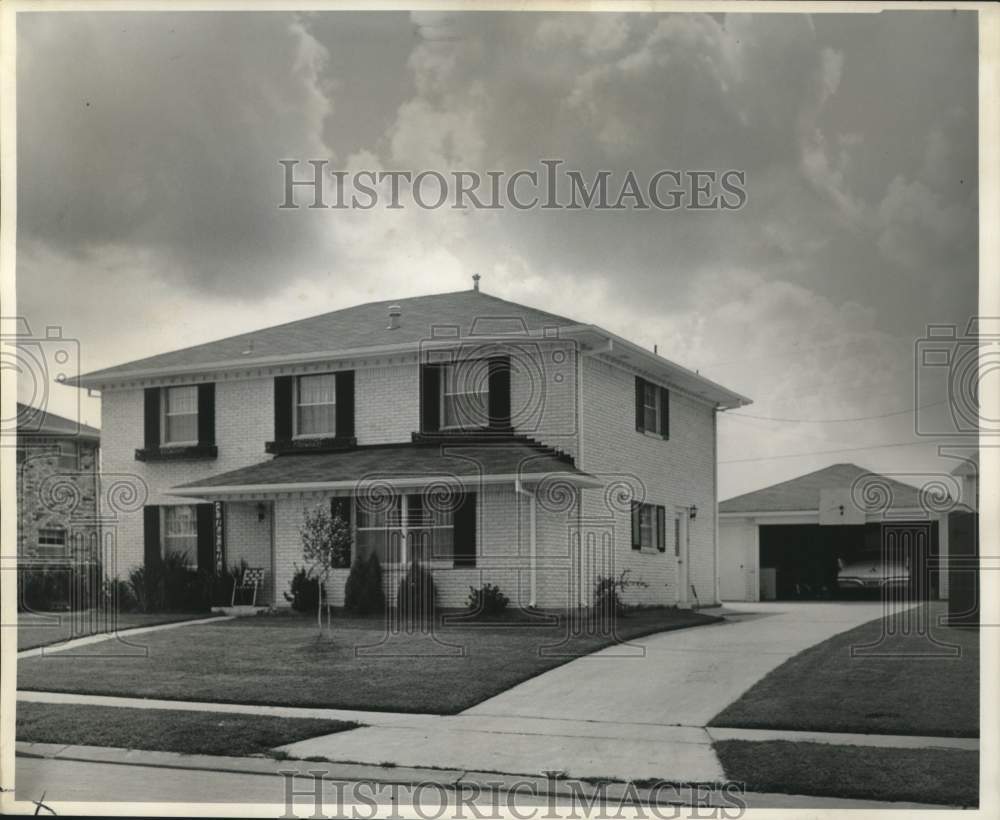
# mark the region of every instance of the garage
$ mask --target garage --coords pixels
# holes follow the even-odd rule
[[[925,509],[919,489],[852,464],[838,464],[719,503],[720,591],[723,601],[794,600],[822,600],[889,595],[929,599],[947,598],[947,575],[939,570],[948,553],[947,504],[937,500],[932,509]]]

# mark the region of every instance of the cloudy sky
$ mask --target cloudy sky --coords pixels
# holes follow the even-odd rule
[[[79,341],[82,371],[366,301],[467,288],[475,271],[487,292],[605,326],[753,398],[755,404],[720,421],[720,478],[723,497],[843,460],[894,473],[951,468],[935,457],[935,443],[913,435],[915,404],[932,431],[947,420],[941,383],[914,372],[914,345],[930,323],[965,323],[975,310],[977,279],[977,28],[973,13],[896,12],[873,15],[670,15],[341,12],[233,13],[23,13],[18,16],[18,311],[37,333],[54,324]],[[279,158],[324,159],[341,169],[518,170],[554,157],[589,176],[599,169],[647,178],[660,169],[745,170],[748,204],[737,212],[327,210],[278,210],[283,194]],[[72,416],[78,391],[55,386],[49,406]],[[81,399],[82,420],[99,424],[99,400]]]

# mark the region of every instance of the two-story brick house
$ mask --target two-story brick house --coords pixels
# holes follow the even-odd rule
[[[48,566],[68,563],[81,553],[97,550],[100,531],[98,516],[98,483],[100,431],[50,412],[18,402],[16,449],[18,516],[18,559],[22,566],[42,565]]]
[[[77,385],[101,389],[105,470],[136,475],[149,488],[145,510],[122,519],[117,531],[119,568],[157,559],[168,550],[183,551],[200,566],[220,567],[242,561],[266,571],[264,600],[280,607],[296,566],[303,565],[300,529],[306,509],[328,504],[350,523],[355,553],[377,551],[389,576],[385,589],[393,594],[392,572],[416,557],[432,567],[442,606],[463,606],[470,586],[494,582],[517,603],[554,608],[588,604],[595,577],[629,570],[631,601],[653,604],[717,603],[716,413],[749,400],[604,330],[487,295],[476,289],[366,304],[101,370],[78,378]],[[341,602],[346,569],[333,582],[334,602]]]

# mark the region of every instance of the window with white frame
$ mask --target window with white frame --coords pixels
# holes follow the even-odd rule
[[[42,555],[61,555],[65,553],[67,542],[67,534],[65,529],[61,527],[47,527],[38,529],[37,540],[38,552]]]
[[[643,548],[650,548],[654,546],[656,533],[655,509],[653,505],[647,504],[642,504],[639,509],[640,525],[640,543]]]
[[[421,494],[395,496],[390,505],[375,510],[369,509],[363,501],[358,502],[356,521],[356,547],[362,557],[367,558],[373,551],[383,564],[398,564],[412,561],[431,562],[442,561],[451,564],[454,560],[454,511],[429,503]]]
[[[196,507],[191,505],[162,506],[162,533],[161,544],[164,557],[171,551],[185,555],[188,565],[194,565],[197,560],[197,547],[198,543]]]
[[[162,397],[163,417],[161,426],[162,434],[162,445],[193,445],[198,443],[198,389],[196,385],[164,388]]]
[[[488,426],[490,421],[489,408],[489,376],[487,367],[478,367],[467,364],[453,364],[442,367],[441,388],[442,392],[440,425],[442,429],[471,428]]]
[[[656,433],[660,433],[660,391],[657,386],[646,381],[643,385],[643,401],[644,429],[649,432]]]
[[[336,432],[336,374],[300,375],[296,380],[295,405],[295,425],[294,436],[299,437],[334,436]]]

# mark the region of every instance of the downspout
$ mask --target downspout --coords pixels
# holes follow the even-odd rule
[[[536,497],[534,493],[524,488],[519,476],[515,481],[515,492],[520,495],[526,496],[529,500],[529,568],[530,586],[529,607],[534,608],[536,604],[536,566],[537,562],[536,525]]]
[[[578,435],[579,439],[577,465],[580,470],[585,470],[584,462],[585,438],[583,403],[583,357],[592,358],[601,354],[612,354],[614,350],[614,342],[609,338],[604,346],[591,349],[582,354],[578,347],[577,363],[577,401],[576,414]],[[588,586],[586,576],[583,523],[583,493],[579,491],[577,509],[577,530],[579,542],[579,549],[578,606],[587,607],[590,602],[586,590]]]
[[[719,523],[718,482],[718,427],[719,409],[717,405],[713,418],[713,516],[714,538],[714,603],[721,606]]]

